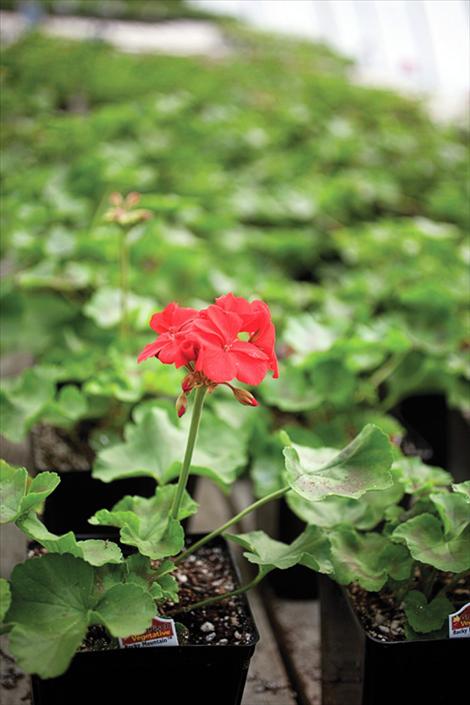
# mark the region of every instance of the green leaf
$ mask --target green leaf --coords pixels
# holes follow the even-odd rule
[[[353,398],[357,383],[355,373],[347,367],[343,358],[332,355],[328,356],[316,358],[308,365],[309,373],[312,381],[310,386],[315,390],[315,394],[318,395],[323,403],[327,402],[332,404],[339,409],[349,408],[353,402]]]
[[[9,584],[7,580],[3,578],[0,578],[0,623],[3,622],[5,616],[10,606],[11,600],[11,593]]]
[[[122,553],[118,545],[111,541],[90,539],[82,541],[77,541],[72,531],[60,536],[50,533],[33,511],[19,519],[17,525],[29,538],[36,541],[46,548],[49,553],[70,554],[94,566],[101,566],[108,563],[121,563],[123,559]]]
[[[342,525],[349,525],[360,530],[370,530],[383,520],[388,510],[401,500],[404,493],[400,483],[396,482],[391,487],[384,490],[374,490],[366,492],[359,499],[337,496],[326,497],[319,501],[309,501],[292,491],[287,494],[286,499],[288,504],[294,513],[307,523],[325,528],[332,528]]]
[[[369,424],[361,432],[348,446],[339,453],[334,449],[327,448],[317,449],[294,445],[284,448],[286,471],[286,478],[293,491],[309,501],[317,501],[331,495],[359,498],[367,491],[385,489],[391,486],[393,481],[389,470],[392,460],[390,444],[386,435],[376,426]]]
[[[404,599],[404,608],[407,619],[413,630],[419,633],[428,633],[436,630],[440,628],[447,618],[454,610],[453,604],[443,595],[439,595],[428,603],[424,594],[416,590],[408,592]]]
[[[115,585],[106,591],[94,608],[90,618],[94,623],[103,624],[114,637],[124,637],[134,634],[142,633],[149,625],[155,613],[155,609],[152,597],[139,586],[131,583]]]
[[[171,422],[167,413],[162,408],[147,409],[142,415],[136,413],[136,423],[127,425],[124,433],[125,442],[99,452],[93,471],[93,476],[105,482],[120,478],[147,475],[155,478],[159,484],[165,484],[178,476],[187,439],[187,430],[184,424],[177,426]],[[228,488],[236,478],[236,470],[246,463],[246,452],[229,426],[208,412],[204,414],[199,431],[197,445],[193,455],[191,473],[208,476],[224,489]]]
[[[254,484],[255,497],[263,497],[281,488],[283,484],[282,478],[284,467],[282,448],[280,439],[273,437],[268,437],[262,447],[257,450],[252,462],[250,469],[250,473]]]
[[[452,485],[453,491],[463,495],[466,499],[469,504],[470,502],[470,480],[459,483],[456,483]]]
[[[409,577],[412,564],[408,551],[402,546],[395,545],[386,537],[374,532],[362,534],[350,528],[341,527],[328,534],[331,546],[331,553],[334,570],[334,579],[341,584],[347,584],[355,582],[368,591],[377,591],[383,588],[389,576],[396,580],[403,580]]]
[[[33,510],[37,512],[41,507],[46,498],[50,495],[60,482],[60,476],[56,473],[47,471],[38,473],[31,481],[24,497],[21,502],[20,509],[20,514]]]
[[[47,423],[55,424],[60,426],[67,425],[84,417],[88,411],[88,406],[86,398],[82,391],[75,385],[70,384],[62,387],[58,393],[57,398],[50,402],[43,410],[41,416]]]
[[[93,605],[93,593],[94,577],[92,567],[80,560],[71,556],[48,555],[30,560],[15,567],[11,577],[12,603],[6,619],[15,625],[10,635],[10,649],[21,667],[29,673],[37,673],[44,678],[58,676],[66,670],[72,657],[84,638],[89,620],[89,613]]]
[[[26,486],[28,475],[26,470],[22,468],[10,466],[6,461],[0,459],[0,523],[4,524],[15,520],[19,514],[22,500],[26,492]]]
[[[91,565],[73,556],[52,554],[29,560],[15,567],[11,576],[12,602],[6,618],[13,626],[10,636],[10,648],[20,667],[29,673],[35,673],[44,678],[56,677],[67,669],[74,654],[83,640],[89,625],[99,623],[106,627],[113,636],[127,636],[133,633],[141,633],[149,626],[155,611],[152,597],[137,585],[128,584],[114,585],[104,592],[95,585],[97,575]]]
[[[60,478],[56,473],[48,472],[43,472],[30,479],[26,469],[12,466],[0,459],[0,524],[15,521],[22,515],[32,510],[38,511],[44,501],[59,484]]]
[[[175,564],[171,561],[164,561],[159,565],[158,569],[153,569],[150,559],[137,553],[128,557],[126,561],[128,572],[128,582],[132,582],[138,584],[147,589],[155,600],[170,600],[173,602],[178,602],[178,584],[175,578],[164,572],[174,570]]]
[[[443,524],[446,539],[448,539],[459,536],[462,532],[470,523],[470,504],[465,496],[459,493],[440,492],[431,494],[430,499],[436,508]]]
[[[0,411],[2,434],[9,440],[13,442],[21,441],[45,408],[53,400],[55,393],[55,383],[43,375],[39,368],[35,369],[28,369],[10,385],[3,384],[0,393]]]
[[[179,599],[179,584],[175,577],[171,575],[165,575],[158,578],[153,584],[150,590],[152,597],[156,600],[170,600],[176,603]]]
[[[122,499],[110,510],[100,510],[89,520],[92,525],[108,525],[120,527],[120,539],[123,543],[137,547],[140,553],[153,559],[159,559],[176,554],[184,547],[184,533],[180,523],[181,520],[195,513],[198,505],[191,498],[187,492],[184,493],[178,520],[171,518],[170,514],[176,490],[176,484],[157,488],[154,497],[148,498],[126,496]]]
[[[459,536],[446,540],[441,523],[438,518],[428,513],[424,513],[405,522],[395,529],[392,534],[392,539],[405,543],[414,559],[430,565],[442,571],[459,573],[470,568],[470,526],[464,529]]]
[[[278,541],[271,538],[263,531],[255,531],[239,535],[225,534],[227,538],[240,544],[247,550],[243,555],[252,563],[259,565],[265,574],[276,568],[281,569],[286,569],[298,564],[304,565],[316,571],[329,574],[332,570],[329,553],[329,544],[322,531],[315,527],[307,527],[301,535],[290,545]]]
[[[433,466],[426,465],[420,458],[416,457],[405,456],[394,461],[393,467],[397,472],[399,478],[408,494],[415,494],[419,492],[427,493],[441,486],[448,486],[452,481],[452,476],[443,469]]]
[[[264,400],[271,405],[277,407],[283,411],[292,412],[303,411],[315,409],[320,406],[322,402],[322,398],[316,393],[315,388],[308,380],[306,373],[302,370],[291,365],[283,365],[280,368],[279,380],[271,377],[266,378],[261,388],[261,392]]]
[[[329,350],[335,339],[335,336],[330,328],[319,323],[311,314],[306,313],[296,317],[289,317],[283,337],[284,341],[297,353],[302,356],[306,356],[314,352],[321,352]]]
[[[93,319],[98,326],[105,329],[114,327],[120,322],[122,313],[121,300],[121,290],[108,287],[102,287],[96,291],[84,307],[84,311],[85,315]],[[128,314],[135,322],[137,328],[142,329],[146,325],[154,309],[154,303],[153,299],[139,296],[129,293],[127,297],[128,309]]]

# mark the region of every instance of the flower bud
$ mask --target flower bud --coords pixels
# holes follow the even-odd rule
[[[114,192],[110,194],[109,198],[110,204],[116,207],[117,207],[122,205],[123,199],[121,194],[117,192]]]
[[[191,373],[187,375],[186,375],[182,382],[181,386],[184,393],[188,393],[192,390],[194,383],[194,375],[195,374]]]
[[[232,392],[233,390],[234,395],[240,403],[244,405],[248,405],[254,407],[258,406],[259,404],[253,395],[247,390],[234,387],[232,387]]]
[[[176,409],[178,417],[181,418],[184,414],[186,412],[187,404],[187,397],[186,395],[183,391],[178,397],[176,401]]]
[[[139,203],[141,196],[138,192],[129,192],[125,200],[125,203],[127,208],[131,208]]]

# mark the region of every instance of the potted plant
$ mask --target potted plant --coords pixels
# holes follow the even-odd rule
[[[470,634],[463,621],[470,610],[470,488],[468,482],[454,484],[451,475],[438,468],[426,465],[418,458],[404,457],[395,453],[396,457],[392,467],[393,484],[387,489],[366,493],[359,499],[332,497],[314,504],[292,494],[287,498],[293,510],[309,524],[322,527],[329,542],[333,569],[329,576],[321,579],[322,649],[325,696],[334,702],[334,670],[346,672],[351,667],[362,680],[362,704],[368,705],[425,700],[434,704],[452,702],[461,694],[461,686],[453,674],[463,670],[470,655],[470,642],[467,638]],[[333,581],[345,587],[340,591]],[[300,455],[307,452],[298,448]]]
[[[277,375],[277,363],[274,351],[274,328],[267,305],[260,301],[249,302],[229,294],[204,310],[184,309],[172,304],[151,319],[158,339],[146,346],[139,358],[157,357],[161,362],[187,368],[176,406],[179,417],[185,414],[189,395],[195,396],[182,465],[174,459],[174,447],[179,448],[180,435],[167,424],[166,433],[154,438],[147,408],[137,415],[131,441],[142,446],[150,472],[158,467],[161,479],[153,497],[126,496],[110,510],[100,510],[89,520],[94,526],[111,525],[119,529],[119,544],[96,537],[77,537],[71,532],[60,536],[48,531],[37,515],[39,507],[60,481],[55,473],[43,472],[30,481],[24,469],[2,465],[2,521],[13,521],[42,548],[33,549],[34,556],[14,569],[10,583],[1,582],[5,630],[10,632],[10,648],[20,665],[33,675],[35,703],[83,702],[86,697],[130,696],[157,687],[159,693],[178,700],[190,696],[208,703],[240,703],[249,660],[258,636],[243,595],[276,568],[283,570],[298,564],[327,574],[333,571],[329,541],[321,527],[309,526],[290,544],[284,544],[259,531],[236,535],[228,531],[247,514],[280,497],[294,495],[315,503],[332,495],[354,497],[390,486],[391,455],[387,436],[375,426],[368,424],[354,441],[333,457],[316,457],[307,470],[296,463],[296,448],[289,444],[285,451],[288,463],[282,487],[241,510],[238,514],[205,536],[186,538],[180,521],[196,511],[197,506],[185,489],[191,469],[211,474],[209,468],[200,467],[200,457],[194,452],[205,397],[221,385],[228,386],[240,403],[254,407],[258,405],[250,391],[232,385],[233,378],[256,386],[270,370]],[[257,574],[246,585],[238,585],[220,536],[244,546],[246,558],[257,567]],[[212,437],[215,457],[219,441],[216,426]],[[144,418],[146,422],[147,435],[135,431]],[[145,643],[151,647],[145,652],[128,646]],[[122,461],[122,448],[109,461]],[[155,639],[167,638],[165,645],[155,646]],[[222,577],[215,569],[222,560]],[[123,472],[118,462],[116,472]]]

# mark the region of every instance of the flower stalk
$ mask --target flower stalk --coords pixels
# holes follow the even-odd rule
[[[178,518],[184,491],[186,487],[189,475],[192,457],[199,427],[205,397],[207,389],[204,385],[196,389],[195,397],[188,437],[183,463],[179,476],[178,484],[171,511],[171,516],[174,520]]]
[[[120,306],[121,310],[120,323],[120,335],[122,340],[126,339],[128,332],[128,303],[129,281],[129,255],[127,239],[127,229],[121,225],[120,240]]]

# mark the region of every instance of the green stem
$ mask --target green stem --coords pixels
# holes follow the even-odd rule
[[[171,516],[174,520],[178,518],[184,491],[186,487],[190,469],[191,461],[195,444],[199,427],[204,400],[207,389],[204,385],[196,389],[195,398],[191,421],[183,463],[180,473],[176,492],[171,512]]]
[[[426,566],[427,570],[423,576],[423,588],[422,590],[429,603],[432,593],[433,589],[437,576],[437,571],[434,567],[430,566]]]
[[[258,500],[244,509],[235,516],[216,529],[211,532],[193,544],[185,551],[176,558],[175,565],[181,562],[204,545],[216,537],[225,532],[228,528],[237,523],[248,514],[267,503],[273,500],[282,497],[290,488],[286,486]]]
[[[173,616],[211,605],[220,601],[234,597],[242,594],[253,588],[261,581],[265,574],[263,571],[260,571],[254,579],[248,583],[235,590],[208,598],[168,613],[168,616],[174,617]]]
[[[120,240],[120,278],[121,300],[121,314],[120,329],[121,339],[125,339],[127,337],[128,329],[128,291],[129,285],[128,281],[129,263],[129,254],[127,244],[127,230],[123,227],[121,227]]]

